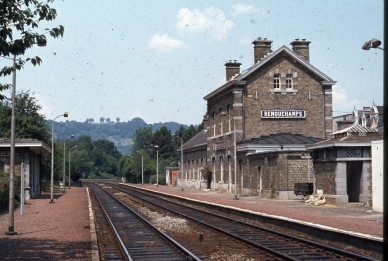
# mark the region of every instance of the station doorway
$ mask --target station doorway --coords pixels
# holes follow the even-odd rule
[[[347,178],[346,176],[347,182],[347,187],[348,201],[351,202],[359,202],[360,198],[361,188],[361,183],[362,165],[362,161],[353,161],[351,162],[347,162],[346,171],[347,169]]]

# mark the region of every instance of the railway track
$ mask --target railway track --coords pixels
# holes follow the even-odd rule
[[[168,200],[162,197],[153,195],[140,190],[118,185],[111,185],[116,189],[154,205],[175,213],[179,215],[193,220],[227,235],[261,250],[266,251],[283,260],[376,260],[374,259],[344,250],[293,236],[268,229],[227,217],[191,207]]]
[[[104,242],[105,254],[102,260],[202,260],[193,254],[187,249],[158,229],[138,214],[132,209],[119,201],[99,186],[95,184],[88,184],[94,194],[103,214],[106,219],[106,223],[110,224],[109,233],[113,233],[116,244],[111,240]]]

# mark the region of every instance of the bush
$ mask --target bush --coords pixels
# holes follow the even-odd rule
[[[161,185],[166,185],[166,179],[164,175],[159,175],[158,180],[158,184]],[[150,184],[156,184],[157,182],[157,175],[152,175],[150,178]]]
[[[6,211],[9,207],[9,174],[7,173],[0,173],[0,212]],[[15,175],[14,185],[15,193],[15,204],[17,207],[20,203],[20,175]]]
[[[0,178],[0,212],[2,212],[8,209],[9,196],[8,181],[9,183],[8,179],[7,179],[1,175]]]

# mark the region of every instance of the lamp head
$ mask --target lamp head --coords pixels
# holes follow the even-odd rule
[[[68,112],[66,112],[62,115],[65,117],[68,117]]]
[[[379,47],[381,45],[381,41],[377,39],[372,39],[371,42],[372,47],[375,48]]]
[[[370,48],[377,48],[381,45],[381,41],[377,39],[373,38],[375,39],[372,39],[364,43],[364,46],[363,44],[362,49],[366,50],[370,50]]]

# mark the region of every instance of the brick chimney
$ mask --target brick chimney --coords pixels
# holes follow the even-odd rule
[[[272,42],[271,40],[267,40],[267,38],[263,38],[263,39],[260,37],[258,38],[251,43],[254,44],[254,63],[256,63],[263,59],[265,55],[266,55],[272,52],[271,47]]]
[[[292,46],[294,52],[304,59],[309,62],[309,44],[311,43],[310,41],[306,41],[306,39],[295,39],[294,41],[290,43]]]
[[[233,76],[240,73],[240,67],[241,63],[236,62],[236,60],[229,60],[229,61],[225,63],[226,71],[226,80],[229,81],[231,80]]]

